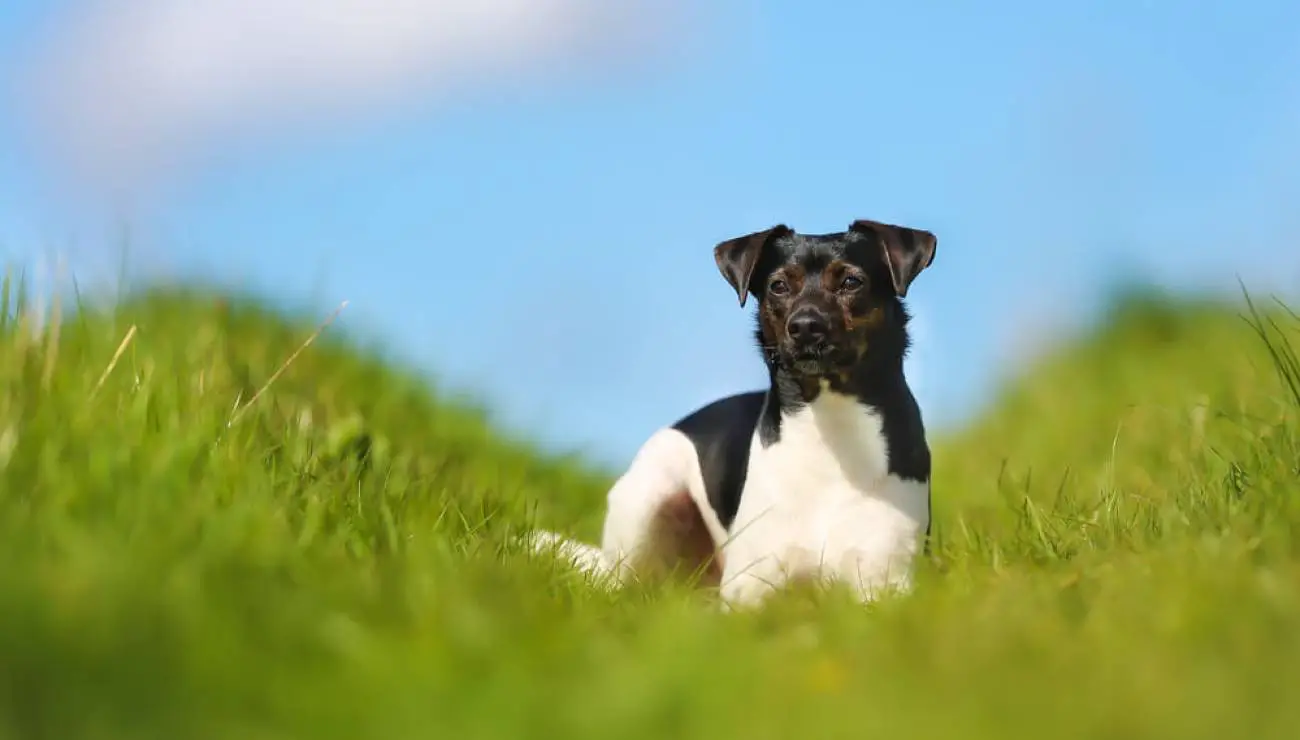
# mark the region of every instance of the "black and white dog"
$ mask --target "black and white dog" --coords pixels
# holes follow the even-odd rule
[[[744,306],[750,294],[757,300],[757,340],[770,375],[769,388],[719,399],[651,435],[610,490],[601,546],[584,545],[545,531],[533,542],[553,546],[588,572],[613,576],[615,584],[640,574],[682,568],[697,572],[705,584],[718,586],[726,606],[755,605],[775,589],[794,580],[835,580],[847,584],[865,601],[883,588],[909,588],[913,558],[930,533],[930,453],[919,408],[904,377],[908,314],[901,300],[918,274],[932,263],[938,240],[927,231],[859,219],[845,232],[817,235],[799,234],[783,225],[723,242],[714,249],[716,264]]]

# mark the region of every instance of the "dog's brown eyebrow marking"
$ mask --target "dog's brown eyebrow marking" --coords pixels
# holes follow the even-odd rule
[[[790,288],[795,291],[799,290],[806,277],[804,266],[797,264],[791,264],[783,265],[774,270],[769,277],[769,281],[780,279],[790,283]]]
[[[837,275],[841,276],[852,275],[865,278],[866,272],[864,269],[850,261],[842,259],[835,259],[828,263],[821,273],[826,277]]]

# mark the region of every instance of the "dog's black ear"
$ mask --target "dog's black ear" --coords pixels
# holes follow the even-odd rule
[[[715,261],[723,276],[736,291],[738,295],[740,306],[744,307],[749,291],[749,284],[754,270],[765,247],[774,238],[793,232],[782,223],[768,229],[721,242],[714,249]]]
[[[920,273],[933,262],[937,246],[937,237],[928,231],[867,220],[856,220],[850,227],[852,231],[871,236],[879,242],[886,263],[890,271],[896,295],[901,298],[906,296],[909,286]]]

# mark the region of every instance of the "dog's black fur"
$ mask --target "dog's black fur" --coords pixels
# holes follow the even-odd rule
[[[931,458],[921,414],[903,374],[903,361],[909,346],[908,314],[901,300],[915,277],[933,261],[938,241],[931,232],[860,219],[844,232],[816,235],[798,234],[783,225],[722,242],[715,249],[716,265],[737,293],[742,308],[750,294],[758,301],[756,337],[771,380],[767,390],[737,394],[712,402],[676,422],[673,427],[688,437],[697,451],[709,502],[724,527],[732,527],[744,488],[751,441],[756,429],[765,448],[780,440],[782,415],[816,399],[824,383],[833,391],[853,397],[880,416],[889,456],[889,473],[905,479],[929,481]]]

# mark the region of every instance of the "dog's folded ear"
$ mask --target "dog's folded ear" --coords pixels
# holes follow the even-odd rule
[[[721,242],[714,249],[715,262],[724,277],[737,292],[741,308],[745,306],[750,287],[750,280],[764,248],[775,238],[792,233],[790,229],[782,223],[768,229]]]
[[[933,262],[937,246],[937,237],[929,231],[866,220],[855,220],[849,230],[875,238],[879,243],[886,263],[890,271],[896,295],[901,298],[906,296],[909,286],[920,273]]]

